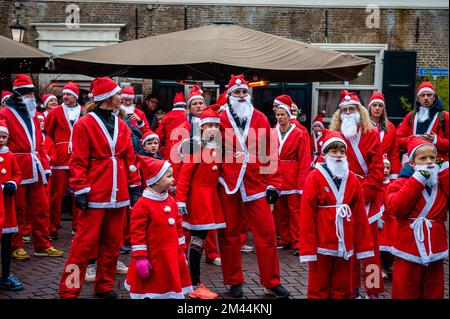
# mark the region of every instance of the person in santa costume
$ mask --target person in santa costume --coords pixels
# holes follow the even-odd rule
[[[0,181],[2,188],[2,192],[0,192],[0,197],[4,197],[2,201],[0,198],[0,210],[4,210],[4,217],[3,224],[0,220],[1,238],[1,257],[2,273],[0,281],[0,288],[16,291],[23,289],[23,285],[10,271],[12,247],[12,235],[18,232],[14,199],[14,194],[16,193],[18,185],[20,185],[22,179],[22,175],[18,164],[13,154],[6,145],[9,135],[9,131],[5,121],[0,121]]]
[[[398,178],[389,185],[386,196],[387,200],[388,212],[396,217],[397,224],[391,252],[396,256],[393,270],[392,283],[392,299],[444,299],[444,260],[448,258],[448,249],[446,224],[448,213],[449,183],[449,166],[447,161],[437,158],[438,150],[435,144],[417,136],[411,136],[408,140],[408,146],[409,164],[405,165],[401,171]]]
[[[124,225],[126,209],[129,205],[133,206],[141,194],[140,189],[140,176],[135,164],[136,160],[131,139],[131,132],[126,123],[113,114],[114,109],[121,103],[120,88],[110,77],[94,78],[90,86],[94,102],[86,107],[86,114],[74,124],[72,138],[72,151],[69,163],[70,171],[70,185],[75,194],[75,205],[84,212],[79,213],[77,224],[77,231],[72,242],[69,255],[60,281],[59,294],[60,298],[77,298],[84,283],[86,270],[89,260],[93,255],[97,256],[97,265],[95,285],[95,293],[98,298],[114,299],[118,296],[113,290],[117,263]],[[76,276],[72,273],[76,269]]]
[[[63,103],[50,111],[46,117],[44,126],[47,136],[54,142],[54,150],[56,154],[55,160],[52,164],[52,179],[50,192],[51,196],[50,201],[50,237],[54,240],[59,238],[58,231],[61,227],[61,211],[62,201],[71,176],[69,168],[69,161],[71,154],[71,141],[74,125],[83,114],[85,112],[77,102],[79,95],[79,86],[77,83],[69,82],[63,87]],[[79,212],[73,201],[72,207],[73,221],[77,219]],[[76,224],[73,222],[72,231],[76,231]],[[51,96],[46,98],[51,99]]]
[[[202,112],[200,120],[201,148],[188,156],[184,157],[177,186],[176,197],[177,204],[180,212],[183,216],[182,226],[190,231],[190,240],[188,252],[188,256],[189,266],[192,284],[195,290],[188,296],[192,298],[209,299],[215,299],[218,295],[212,292],[201,282],[200,275],[200,262],[208,232],[212,230],[225,228],[226,226],[217,189],[220,168],[221,154],[221,150],[216,139],[219,133],[220,121],[219,114],[211,108],[207,108]]]
[[[278,145],[277,140],[266,116],[252,105],[249,93],[249,87],[242,74],[237,76],[232,75],[227,87],[228,103],[226,111],[221,114],[221,130],[223,142],[224,152],[219,180],[221,186],[219,190],[227,228],[219,231],[219,244],[222,261],[224,283],[231,286],[230,293],[233,298],[241,298],[243,294],[243,288],[244,278],[242,269],[241,240],[242,215],[246,216],[254,238],[255,245],[260,275],[260,281],[267,294],[272,294],[279,298],[287,298],[290,294],[280,283],[278,257],[274,219],[271,211],[270,204],[276,204],[282,184],[282,179],[278,169]]]
[[[415,102],[415,109],[408,113],[397,129],[400,150],[406,152],[408,137],[412,135],[418,136],[431,143],[435,144],[438,151],[438,157],[448,161],[449,147],[449,113],[444,110],[444,105],[441,99],[437,94],[436,90],[431,82],[422,82],[418,88],[417,93],[417,98]]]
[[[372,299],[378,298],[378,294],[384,292],[384,284],[382,279],[381,266],[377,238],[378,232],[377,221],[382,215],[382,201],[379,195],[383,189],[383,154],[378,131],[371,123],[368,111],[363,107],[357,95],[353,92],[348,92],[344,89],[341,93],[341,99],[338,110],[333,115],[330,129],[342,133],[348,146],[347,153],[348,161],[350,170],[354,172],[360,180],[364,198],[367,215],[371,226],[372,240],[374,244],[375,257],[363,259],[364,271],[364,278],[365,288],[368,293],[368,297]],[[359,292],[361,278],[360,273],[359,259],[354,258],[353,280],[354,296],[356,298],[360,297]]]
[[[372,122],[377,129],[378,130],[383,152],[383,157],[388,159],[391,165],[391,172],[390,179],[396,179],[401,168],[400,153],[398,145],[397,131],[395,125],[388,120],[386,110],[385,99],[383,94],[379,92],[374,92],[371,97],[368,106],[370,118]]]
[[[0,119],[5,120],[9,131],[8,147],[15,156],[20,166],[22,174],[22,181],[16,192],[16,211],[19,227],[19,232],[15,234],[13,241],[13,257],[20,259],[25,259],[29,257],[23,248],[22,233],[22,228],[28,218],[31,224],[31,231],[35,253],[35,256],[48,256],[57,257],[62,256],[63,252],[53,248],[49,241],[49,205],[44,186],[51,173],[50,167],[44,145],[38,119],[36,115],[36,102],[34,94],[34,86],[30,77],[25,74],[17,74],[13,86],[13,96],[8,99],[6,106],[0,110]]]
[[[11,97],[12,94],[13,93],[5,90],[3,90],[1,91],[0,104],[0,108],[2,108],[4,107],[7,100]]]
[[[140,130],[141,134],[145,134],[150,129],[149,124],[144,112],[136,107],[134,103],[135,96],[134,87],[132,86],[127,86],[122,89],[122,93],[121,95],[122,99],[122,103],[121,107],[125,114],[125,115],[131,124],[136,127]]]
[[[275,205],[274,210],[275,221],[280,235],[279,246],[287,248],[291,247],[294,255],[298,256],[299,225],[301,192],[302,194],[303,190],[304,182],[310,170],[311,160],[309,149],[309,137],[293,124],[290,121],[292,115],[290,109],[291,101],[288,95],[277,97],[277,108],[275,112],[277,123],[275,128],[278,139],[278,150],[280,163],[279,163],[283,181],[279,198]]]
[[[41,98],[42,104],[42,106],[44,110],[42,113],[43,113],[45,117],[47,116],[49,111],[57,107],[58,105],[58,101],[56,96],[52,94],[43,94]]]
[[[160,145],[160,137],[155,132],[149,131],[143,135],[141,142],[142,147],[139,152],[139,155],[144,156],[146,156],[162,160],[163,158],[160,152],[159,153]]]
[[[315,299],[352,299],[352,258],[363,259],[369,258],[374,255],[373,247],[368,220],[365,212],[363,194],[359,178],[350,170],[346,155],[347,150],[347,143],[344,138],[339,132],[327,131],[323,139],[322,149],[324,154],[325,162],[318,163],[308,176],[305,183],[309,187],[305,188],[302,196],[300,220],[300,262],[309,262],[308,298]]]
[[[323,120],[323,116],[325,113],[325,111],[321,111],[314,119],[312,125],[312,133],[310,136],[310,141],[311,151],[313,158],[311,166],[314,168],[321,154],[321,146],[322,142],[323,134],[322,130],[325,129],[325,128]]]
[[[161,143],[162,155],[163,158],[168,159],[172,163],[170,156],[175,139],[172,135],[173,130],[186,122],[187,117],[186,104],[187,106],[186,100],[182,92],[178,92],[174,97],[173,106],[172,110],[165,114],[157,129],[155,133],[159,136],[159,139]]]
[[[186,246],[181,223],[183,218],[179,213],[175,199],[168,192],[174,183],[173,172],[170,162],[138,155],[139,162],[147,187],[135,206],[131,218],[131,228],[132,256],[126,280],[124,285],[129,292],[132,299],[166,299],[170,298],[183,299],[185,294],[193,292],[186,259],[184,252]]]

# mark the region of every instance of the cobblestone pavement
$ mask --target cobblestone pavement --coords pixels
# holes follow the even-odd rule
[[[64,257],[54,258],[33,256],[33,247],[27,243],[25,248],[31,256],[30,260],[23,261],[13,260],[12,271],[24,284],[24,291],[14,292],[0,290],[0,299],[17,299],[21,298],[44,299],[52,299],[57,298],[57,292],[60,278],[69,249],[72,237],[70,233],[70,222],[64,220],[63,228],[60,232],[60,239],[52,243],[56,248],[63,249],[65,253]],[[308,266],[304,263],[299,263],[298,258],[292,255],[289,250],[279,250],[280,270],[282,284],[291,292],[291,298],[296,299],[306,298],[308,273]],[[244,288],[245,298],[251,299],[270,298],[264,294],[264,288],[260,286],[256,255],[253,251],[252,253],[243,253],[243,267],[245,275],[245,283]],[[202,263],[202,279],[206,286],[219,294],[219,298],[230,299],[227,289],[222,282],[221,267]],[[115,291],[119,294],[119,298],[126,299],[130,297],[123,284],[126,275],[117,275]],[[94,284],[85,282],[80,298],[94,298]],[[445,297],[449,299],[449,282],[448,259],[445,263]],[[385,280],[386,293],[381,296],[390,299],[391,283]],[[128,265],[131,255],[120,255],[119,259]],[[248,244],[253,245],[250,238]]]

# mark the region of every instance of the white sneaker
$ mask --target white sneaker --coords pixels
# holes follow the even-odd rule
[[[221,266],[221,259],[220,257],[216,257],[212,262],[212,264],[216,265],[217,266]]]
[[[96,274],[96,264],[89,264],[87,268],[85,277],[85,281],[90,282],[95,282]]]
[[[23,236],[22,239],[23,237],[23,242],[26,243],[30,243],[31,241],[31,236]]]
[[[241,248],[241,252],[251,252],[253,251],[253,247],[252,247],[248,245],[243,245]]]
[[[116,273],[121,274],[127,274],[128,268],[123,262],[119,261],[118,261],[116,269]]]

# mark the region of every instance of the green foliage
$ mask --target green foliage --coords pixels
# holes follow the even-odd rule
[[[406,96],[402,96],[399,98],[401,107],[405,110],[406,113],[413,111],[413,105]]]

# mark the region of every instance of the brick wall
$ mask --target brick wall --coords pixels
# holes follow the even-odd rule
[[[303,8],[255,7],[199,6],[187,6],[187,28],[200,26],[217,21],[224,21],[285,37],[308,42],[349,43],[387,43],[390,49],[417,51],[417,65],[423,67],[448,67],[448,35],[449,29],[448,10],[401,10],[385,9],[381,10],[380,29],[368,29],[365,23],[367,14],[364,9],[328,9],[328,37],[325,39],[325,9]],[[135,10],[138,9],[138,36],[142,37],[183,30],[185,25],[185,7],[180,5],[160,5],[150,11],[144,4],[102,3],[83,3],[78,3],[81,10],[81,23],[127,23],[120,35],[122,40],[135,39]],[[15,9],[12,1],[0,0],[0,10],[3,18],[0,23],[0,34],[9,36],[9,26],[17,17],[24,26],[32,22],[65,22],[65,7],[72,2],[64,1],[58,2],[18,1],[21,5],[20,9]],[[26,43],[36,46],[36,32],[29,25],[25,37]],[[416,22],[418,16],[420,20],[419,41],[416,43]]]

